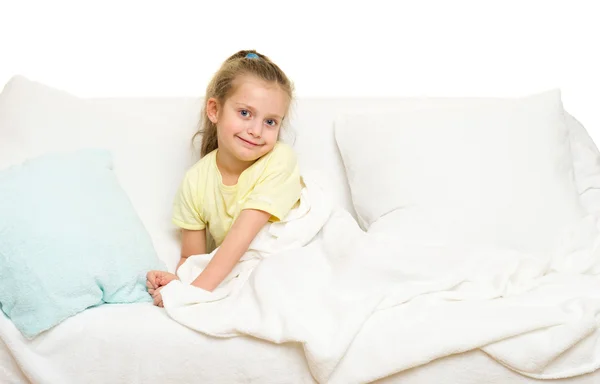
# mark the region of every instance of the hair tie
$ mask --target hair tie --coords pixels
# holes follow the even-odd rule
[[[255,59],[259,58],[259,56],[257,54],[253,53],[249,53],[245,56],[246,58]]]

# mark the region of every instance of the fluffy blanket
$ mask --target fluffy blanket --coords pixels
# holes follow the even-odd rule
[[[312,374],[319,383],[358,383],[369,382],[450,355],[479,348],[507,367],[527,376],[544,379],[561,378],[588,373],[600,367],[600,347],[598,327],[600,316],[600,233],[596,219],[591,216],[565,234],[561,247],[551,254],[527,254],[511,249],[455,248],[404,245],[396,240],[393,233],[374,235],[363,232],[349,213],[334,208],[317,179],[310,176],[306,177],[300,205],[283,221],[265,226],[236,268],[215,291],[210,292],[188,285],[208,263],[213,254],[190,256],[178,271],[181,281],[170,282],[162,291],[166,311],[172,319],[194,330],[217,337],[231,337],[249,335],[275,343],[293,342],[302,344]]]

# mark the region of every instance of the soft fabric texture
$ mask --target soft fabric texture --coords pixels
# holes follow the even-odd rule
[[[258,209],[272,214],[270,221],[277,221],[284,217],[299,200],[301,187],[300,175],[296,157],[291,147],[283,143],[277,143],[271,152],[259,159],[243,172],[235,185],[225,185],[216,162],[218,149],[206,155],[187,171],[174,201],[173,220],[174,224],[187,230],[202,230],[207,226],[217,245],[221,244],[233,223],[244,209]]]
[[[182,326],[168,317],[162,309],[149,303],[104,305],[92,308],[66,320],[51,331],[40,335],[34,342],[25,339],[4,314],[0,314],[0,384],[43,384],[66,383],[104,384],[161,383],[299,383],[314,384],[299,345],[276,345],[254,338],[236,338],[227,340],[201,335]],[[18,361],[11,361],[3,355],[4,350]]]
[[[130,303],[152,301],[144,284],[147,270],[166,267],[157,258],[150,238],[113,173],[110,154],[102,149],[49,154],[0,171],[0,301],[3,311],[26,337],[31,338],[87,308],[105,303]]]
[[[295,343],[274,344],[252,337],[216,338],[199,333],[182,326],[166,315],[163,309],[147,304],[134,305],[116,305],[95,307],[58,325],[52,332],[44,334],[34,343],[25,339],[5,316],[0,313],[0,348],[0,383],[20,384],[41,383],[129,384],[134,383],[154,384],[171,383],[249,383],[282,384],[316,384],[307,367],[302,346]],[[380,384],[424,384],[441,383],[464,384],[540,384],[539,381],[525,377],[499,364],[479,349],[449,356],[412,369],[400,372],[375,383]],[[600,380],[600,370],[592,374],[551,381],[551,384],[597,384]],[[148,335],[169,335],[164,337],[152,337]],[[115,340],[121,340],[116,349]]]
[[[347,173],[354,204],[361,224],[370,231],[393,230],[399,239],[409,244],[498,246],[533,252],[549,252],[570,228],[578,225],[585,212],[580,202],[574,178],[569,136],[559,90],[555,90],[527,97],[510,99],[417,99],[394,110],[343,115],[335,121],[335,133]]]
[[[594,217],[588,216],[574,236],[546,262],[525,252],[493,247],[462,247],[410,245],[397,241],[394,236],[368,234],[362,231],[348,212],[335,210],[323,196],[319,183],[307,183],[303,213],[282,223],[272,223],[255,241],[236,269],[213,293],[188,285],[207,265],[211,255],[192,255],[182,266],[181,280],[174,280],[161,290],[164,306],[170,317],[190,328],[215,337],[251,336],[276,343],[296,342],[302,345],[312,374],[319,383],[365,383],[416,367],[443,357],[480,348],[501,364],[525,376],[545,379],[571,377],[594,371],[600,367],[600,353],[596,347],[600,333],[596,319],[600,314],[600,232]]]

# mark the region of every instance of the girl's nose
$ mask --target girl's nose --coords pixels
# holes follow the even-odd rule
[[[262,133],[262,122],[258,121],[260,120],[256,120],[251,123],[249,128],[248,131],[252,136],[256,137],[260,137]]]

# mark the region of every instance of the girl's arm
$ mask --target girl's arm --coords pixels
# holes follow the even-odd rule
[[[180,266],[186,261],[189,256],[193,255],[206,254],[206,230],[190,230],[182,229],[182,236],[181,259],[176,268],[175,274]]]
[[[240,214],[232,226],[216,253],[207,266],[201,273],[191,284],[208,291],[213,291],[225,278],[233,269],[242,256],[248,249],[252,241],[265,224],[266,225],[271,216],[271,214],[264,211],[252,209],[244,209]]]

